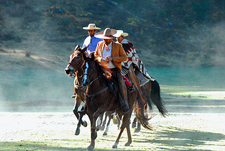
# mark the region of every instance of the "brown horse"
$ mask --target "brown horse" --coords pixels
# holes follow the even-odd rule
[[[155,88],[153,84],[153,87],[151,85],[151,82],[149,86],[149,84],[144,84],[148,86],[146,86],[142,88],[143,92],[146,93],[145,96],[150,93],[151,87],[153,88],[153,92],[152,90],[151,92],[151,96],[156,96],[154,97],[153,97],[151,101],[153,101],[153,102],[157,107],[162,114],[163,115],[165,115],[166,111],[162,103],[162,101],[160,95],[160,89],[156,90],[154,90]],[[71,67],[73,67],[74,72],[75,70],[77,71],[84,62],[85,55],[84,52],[86,50],[80,48],[76,48],[78,49],[75,49],[75,55],[73,56],[68,64],[68,70],[71,70]],[[145,127],[149,128],[146,123],[147,122],[143,122],[143,120],[139,120],[144,126]],[[134,109],[137,109],[138,104],[139,105],[141,105],[136,103]],[[116,141],[113,147],[117,147],[117,141]],[[127,145],[128,145],[131,139],[130,140],[128,135],[128,141]],[[142,108],[141,110],[144,110],[144,106],[138,108]],[[93,148],[93,145],[90,145],[90,148]],[[80,71],[79,73],[83,72],[82,70],[78,70]],[[139,101],[142,100],[139,96]],[[140,111],[140,110],[136,110],[136,112]],[[143,88],[146,89],[144,92]],[[143,113],[141,113],[142,115],[143,117]],[[138,115],[140,114],[136,114],[136,116]],[[119,137],[121,134],[117,137],[119,138]],[[150,105],[149,101],[148,104]],[[146,118],[143,119],[146,120]],[[159,84],[158,87],[159,88]],[[94,133],[93,134],[94,136]]]
[[[87,114],[90,120],[91,126],[91,143],[88,148],[88,150],[93,150],[93,149],[95,145],[95,139],[97,138],[96,125],[96,121],[98,117],[106,111],[116,111],[121,118],[121,113],[119,109],[119,104],[117,101],[117,97],[116,93],[112,93],[109,89],[108,85],[106,81],[106,77],[104,76],[104,72],[98,62],[94,60],[93,54],[91,58],[85,58],[84,67],[84,78],[82,83],[84,87],[85,85],[86,87],[86,98],[87,110]],[[128,141],[125,145],[125,146],[129,146],[132,142],[130,129],[130,119],[133,107],[137,118],[142,125],[146,128],[150,130],[152,129],[148,122],[149,119],[144,116],[143,107],[143,102],[141,101],[135,104],[134,103],[137,99],[138,95],[138,91],[134,91],[128,94],[128,104],[130,109],[129,113],[125,114],[122,118],[122,123],[121,125],[119,134],[113,146],[113,148],[117,148],[118,143],[121,136],[125,128],[126,128],[127,132]]]
[[[82,120],[82,117],[85,115],[82,113],[78,113],[78,108],[80,107],[81,103],[81,102],[86,100],[86,96],[84,94],[84,89],[82,85],[83,75],[83,69],[81,68],[82,62],[82,57],[80,51],[77,51],[82,49],[78,46],[76,46],[74,52],[70,57],[70,59],[69,63],[65,69],[66,74],[71,77],[74,77],[74,73],[75,74],[74,87],[75,96],[73,112],[75,116],[79,122],[78,121],[77,127],[75,133],[75,135],[79,135],[80,133],[80,126],[82,125],[85,127],[87,127],[87,122]],[[77,62],[71,61],[74,58],[76,58]],[[83,50],[84,51],[86,50],[86,46]]]
[[[160,91],[160,87],[158,81],[154,79],[149,79],[149,81],[143,84],[141,87],[143,93],[142,97],[143,95],[144,100],[146,100],[146,103],[144,109],[145,113],[147,113],[147,107],[148,105],[151,112],[153,110],[152,105],[153,103],[164,118],[167,114],[167,111],[164,106],[164,103],[161,97]],[[135,132],[139,132],[141,128],[141,126],[136,117],[135,117],[132,123],[132,128],[135,128],[137,122],[137,129],[136,127]],[[137,69],[135,72],[136,75],[139,75],[140,73]],[[139,97],[138,99],[140,99]]]

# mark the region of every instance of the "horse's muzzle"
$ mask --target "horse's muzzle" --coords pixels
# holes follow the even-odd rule
[[[65,69],[66,74],[69,75],[71,71],[67,66]]]
[[[74,73],[75,72],[74,69],[69,66],[68,65],[65,69],[65,73],[70,77],[74,77],[75,76]]]

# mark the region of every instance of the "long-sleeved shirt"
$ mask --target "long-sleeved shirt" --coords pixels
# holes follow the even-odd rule
[[[98,42],[103,41],[103,39],[98,38],[94,36],[91,38],[89,35],[84,41],[82,48],[86,47],[88,44],[88,47],[86,51],[87,51],[89,55],[91,52],[94,52],[97,46]]]
[[[122,67],[121,63],[126,60],[127,60],[127,56],[121,44],[120,44],[113,42],[112,41],[112,46],[111,55],[113,64],[120,70],[122,69]],[[106,64],[101,60],[103,57],[103,53],[105,44],[104,41],[103,42],[99,42],[98,44],[94,55],[95,55],[96,60],[99,60],[97,61],[103,65],[104,64]]]

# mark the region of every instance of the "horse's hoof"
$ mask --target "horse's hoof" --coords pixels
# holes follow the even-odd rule
[[[126,146],[130,146],[131,143],[128,142],[124,145]]]
[[[80,128],[77,128],[75,132],[75,135],[79,135],[80,133]]]
[[[97,126],[96,129],[96,131],[99,131],[100,128]]]
[[[104,131],[103,136],[106,136],[107,134],[107,132],[105,132]]]
[[[118,143],[116,143],[111,147],[113,148],[117,148]]]
[[[94,147],[90,145],[89,147],[88,145],[87,151],[93,151]]]
[[[87,122],[85,121],[84,120],[82,125],[85,127],[87,127]]]
[[[106,128],[103,126],[101,126],[100,129],[102,131]]]
[[[136,133],[141,131],[139,130],[141,129],[136,128],[134,132]]]

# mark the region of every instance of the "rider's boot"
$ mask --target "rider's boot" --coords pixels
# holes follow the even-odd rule
[[[125,86],[125,84],[123,80],[122,76],[120,72],[117,72],[118,84],[119,85],[118,98],[120,104],[121,112],[123,115],[129,112],[129,107],[127,103],[127,90]]]

